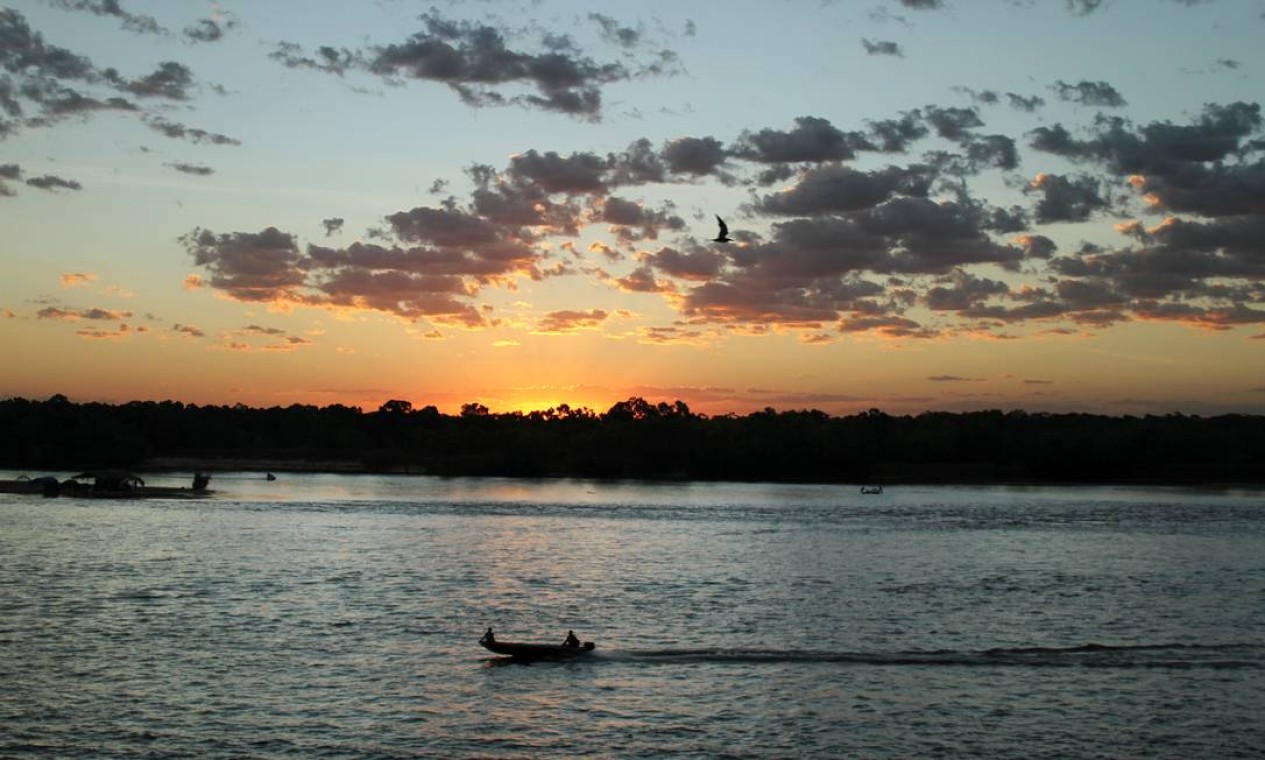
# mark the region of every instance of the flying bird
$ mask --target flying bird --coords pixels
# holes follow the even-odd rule
[[[724,243],[731,242],[731,238],[728,237],[728,228],[723,219],[722,220],[717,214],[716,217],[719,227],[718,236],[712,240],[713,242]]]

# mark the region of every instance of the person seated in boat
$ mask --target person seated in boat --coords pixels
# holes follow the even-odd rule
[[[563,646],[580,648],[580,642],[572,630],[569,630],[567,637],[564,641]]]
[[[495,639],[493,630],[490,626],[486,632],[480,640],[481,643],[495,643]]]

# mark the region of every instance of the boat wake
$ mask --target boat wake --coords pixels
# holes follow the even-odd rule
[[[885,666],[1023,667],[1148,668],[1181,669],[1265,669],[1265,645],[1249,644],[1210,645],[1188,644],[1127,645],[1116,646],[1091,643],[1072,647],[1038,647],[998,648],[976,651],[839,652],[835,651],[715,648],[643,650],[607,650],[601,659],[614,661],[670,664],[707,663],[764,663],[807,664],[830,663]]]

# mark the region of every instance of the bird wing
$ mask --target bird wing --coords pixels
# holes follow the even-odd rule
[[[728,232],[728,228],[725,222],[717,214],[716,218],[718,222],[719,226],[719,233],[718,237],[725,237]]]

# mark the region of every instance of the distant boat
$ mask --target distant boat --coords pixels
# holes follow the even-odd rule
[[[879,485],[877,486],[862,486],[860,490],[861,494],[871,495],[884,494],[883,486]]]

